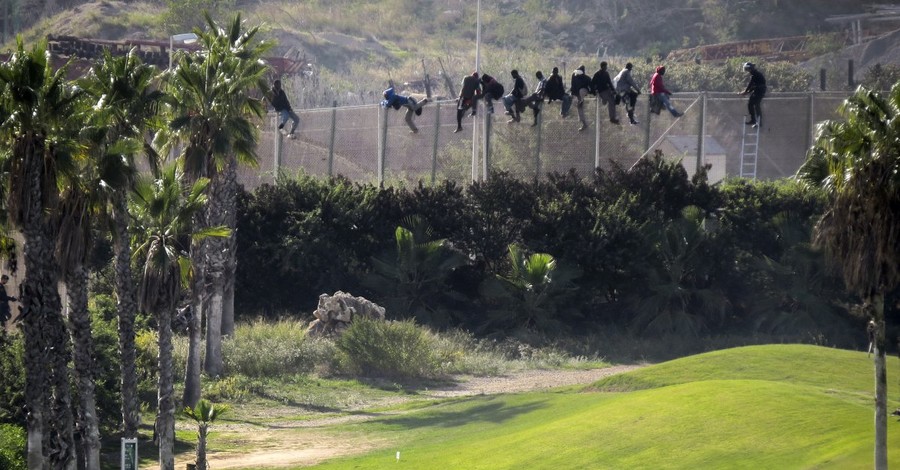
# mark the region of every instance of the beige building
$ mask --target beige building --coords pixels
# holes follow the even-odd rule
[[[698,135],[669,135],[660,143],[659,148],[667,159],[681,159],[683,165],[691,177],[697,170],[698,140]],[[712,165],[708,173],[709,183],[715,183],[721,181],[726,177],[726,165],[727,157],[725,148],[713,137],[706,135],[703,140],[704,149],[703,163]]]

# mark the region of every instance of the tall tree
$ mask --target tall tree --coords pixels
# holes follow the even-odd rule
[[[97,157],[104,165],[102,188],[108,189],[101,194],[112,221],[121,378],[122,414],[122,428],[125,435],[136,437],[139,423],[139,401],[137,393],[136,353],[134,324],[137,310],[137,291],[131,267],[131,250],[128,227],[130,217],[127,204],[127,195],[135,176],[135,155],[144,151],[151,168],[155,168],[158,157],[143,137],[159,125],[159,106],[166,96],[158,87],[158,72],[155,67],[142,63],[134,49],[123,56],[114,57],[106,53],[102,61],[93,68],[81,84],[94,100],[93,116]]]
[[[96,209],[89,190],[91,180],[73,181],[63,193],[60,206],[59,237],[57,241],[57,257],[62,278],[65,283],[68,302],[68,317],[74,355],[74,379],[78,393],[78,402],[77,406],[79,426],[82,430],[82,452],[80,456],[87,470],[100,470],[100,434],[95,395],[94,350],[90,314],[88,308],[88,286],[89,272],[86,264],[90,247],[92,215]]]
[[[61,312],[61,300],[57,289],[58,273],[54,253],[57,232],[55,215],[58,211],[60,175],[71,169],[71,142],[67,137],[66,123],[75,114],[74,109],[79,93],[65,78],[66,66],[55,71],[46,51],[46,42],[39,42],[29,51],[25,50],[23,40],[19,36],[16,50],[7,62],[0,64],[0,85],[2,89],[0,134],[5,145],[11,149],[10,171],[4,185],[8,188],[7,203],[10,224],[22,233],[24,240],[23,254],[25,274],[20,301],[26,349],[25,355],[28,444],[27,462],[30,469],[53,468],[74,468],[75,463],[72,413],[67,368],[70,350],[66,328]]]
[[[841,274],[848,289],[864,299],[874,348],[875,384],[875,466],[879,469],[887,469],[887,386],[885,356],[885,295],[900,286],[900,162],[900,84],[895,84],[887,97],[861,87],[839,107],[844,121],[828,121],[818,127],[816,140],[798,174],[799,178],[810,186],[822,188],[828,196],[828,205],[816,227],[814,241],[823,248],[833,267]]]
[[[140,307],[157,316],[159,352],[158,361],[158,407],[155,427],[159,446],[159,464],[161,470],[174,470],[174,438],[175,412],[172,335],[171,322],[182,291],[188,284],[190,273],[190,264],[187,254],[191,238],[199,239],[210,235],[227,236],[227,230],[209,229],[202,233],[191,234],[191,224],[194,214],[201,210],[206,200],[204,193],[209,180],[202,178],[193,183],[187,196],[182,194],[182,176],[172,164],[161,172],[159,179],[138,181],[135,187],[132,209],[135,219],[135,257],[143,260],[139,296]]]
[[[272,44],[255,40],[259,27],[244,29],[240,15],[236,15],[226,28],[219,27],[207,14],[208,31],[198,32],[201,50],[198,54],[181,56],[170,82],[174,116],[170,125],[169,145],[183,141],[181,157],[184,170],[189,182],[203,177],[210,178],[208,207],[204,215],[195,220],[195,230],[222,224],[234,228],[236,204],[236,163],[255,164],[258,131],[254,121],[264,114],[264,105],[251,95],[253,90],[264,88],[263,76],[267,69],[261,59]],[[198,245],[192,248],[195,279],[193,317],[198,324],[201,314],[207,317],[205,370],[211,377],[225,374],[221,353],[223,300],[226,292],[226,273],[234,258],[234,242],[232,238],[214,241],[207,246]],[[186,371],[185,404],[193,406],[199,398],[199,369]]]

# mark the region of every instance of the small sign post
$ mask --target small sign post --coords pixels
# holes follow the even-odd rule
[[[122,438],[121,443],[121,470],[138,470],[138,443],[136,438]]]

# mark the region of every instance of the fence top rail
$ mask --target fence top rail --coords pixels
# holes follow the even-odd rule
[[[818,91],[812,90],[801,92],[770,92],[766,94],[766,100],[776,100],[806,98],[812,95],[823,98],[830,99],[845,99],[852,93],[848,91]],[[682,92],[676,92],[671,95],[677,99],[694,99],[706,95],[708,99],[728,101],[729,100],[747,100],[746,96],[739,95],[737,91],[733,92],[714,92],[692,91],[686,91]],[[369,104],[330,107],[306,108],[298,111],[305,113],[320,113],[331,112],[336,109],[343,110],[355,110],[376,108],[380,106],[379,102]],[[456,99],[445,99],[443,100],[430,100],[430,103],[438,103],[442,105],[456,103]],[[598,97],[592,96],[587,96],[586,101],[596,101]]]

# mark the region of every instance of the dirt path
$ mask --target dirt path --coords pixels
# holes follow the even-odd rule
[[[381,417],[402,414],[407,411],[364,413],[310,420],[276,423],[263,427],[240,424],[216,426],[216,432],[241,434],[243,444],[258,450],[250,453],[213,453],[209,454],[210,466],[212,470],[264,467],[293,467],[313,465],[331,458],[363,453],[384,444],[361,436],[335,438],[323,430],[329,426],[354,422],[361,422]],[[457,383],[443,387],[428,389],[420,392],[418,397],[443,398],[525,392],[579,384],[588,384],[607,376],[625,372],[641,367],[636,365],[584,370],[527,370],[496,377],[459,377]],[[175,468],[184,468],[184,463],[179,461]]]

